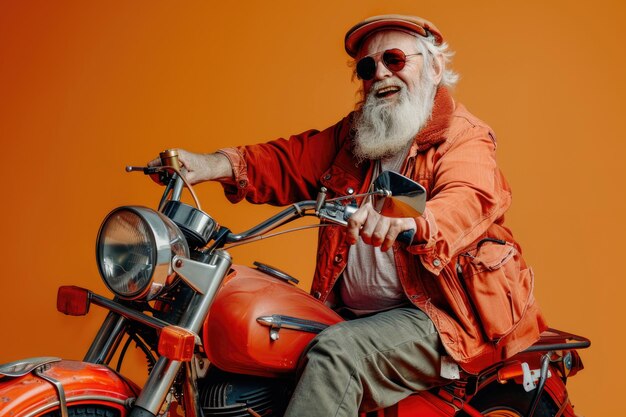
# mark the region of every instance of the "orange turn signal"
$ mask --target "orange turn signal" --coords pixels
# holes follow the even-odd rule
[[[193,332],[177,326],[170,325],[163,328],[159,338],[158,350],[159,354],[173,360],[180,361],[190,361],[193,357],[196,338],[197,337]]]
[[[498,381],[503,384],[509,380],[517,378],[523,376],[524,372],[522,366],[522,364],[518,362],[515,362],[508,365],[501,367],[498,371]]]
[[[90,305],[89,294],[89,290],[74,286],[62,286],[58,288],[57,299],[57,309],[58,311],[67,315],[78,316],[86,315],[88,313]]]

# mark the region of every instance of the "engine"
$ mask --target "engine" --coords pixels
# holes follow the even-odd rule
[[[267,378],[229,373],[213,370],[208,377],[199,384],[200,399],[205,417],[249,417],[253,414],[247,410],[251,409],[254,413],[264,417],[282,416],[293,390],[293,381],[283,379]]]

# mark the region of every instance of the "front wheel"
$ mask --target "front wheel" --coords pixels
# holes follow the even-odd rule
[[[523,417],[527,416],[537,391],[526,392],[521,385],[510,383],[502,385],[498,383],[494,383],[480,391],[470,402],[471,405],[487,417]],[[544,391],[537,406],[533,417],[553,417],[557,413],[558,409],[548,394]],[[461,411],[458,416],[467,417],[469,416]]]
[[[80,405],[82,406],[68,407],[68,417],[120,417],[120,411],[102,406],[94,405]],[[60,417],[61,415],[60,410],[56,410],[45,414],[40,417]]]

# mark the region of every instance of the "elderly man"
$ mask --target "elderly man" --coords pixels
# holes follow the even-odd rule
[[[356,110],[325,131],[310,131],[268,143],[221,150],[213,154],[179,153],[188,179],[194,183],[209,180],[222,181],[229,200],[283,205],[315,197],[322,185],[334,196],[366,191],[377,173],[386,170],[396,171],[414,179],[426,188],[429,198],[424,215],[416,218],[388,218],[379,214],[367,202],[350,218],[348,228],[331,227],[320,230],[317,264],[311,294],[351,319],[330,327],[313,339],[302,362],[302,374],[285,415],[292,416],[354,416],[359,412],[390,406],[413,392],[444,384],[454,377],[456,364],[471,373],[522,350],[535,340],[546,326],[532,295],[532,271],[525,266],[518,246],[503,221],[511,200],[510,189],[495,163],[496,137],[489,127],[452,99],[448,89],[458,78],[447,66],[451,55],[440,32],[432,23],[414,16],[388,15],[369,18],[350,29],[345,38],[345,49],[355,60],[355,70],[362,83],[363,101]],[[415,230],[413,241],[407,245],[395,240],[405,230]]]

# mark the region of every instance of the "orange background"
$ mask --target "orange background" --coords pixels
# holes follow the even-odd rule
[[[169,146],[201,151],[270,139],[311,128],[326,128],[353,108],[357,83],[352,81],[342,43],[345,30],[367,15],[396,12],[423,15],[437,24],[457,54],[452,66],[463,76],[454,95],[493,127],[499,136],[499,163],[514,188],[514,205],[507,218],[537,274],[536,294],[552,326],[591,337],[594,346],[582,354],[587,369],[570,381],[570,392],[579,413],[589,416],[620,416],[619,394],[626,372],[621,350],[625,340],[623,318],[625,206],[623,195],[625,142],[623,117],[625,88],[624,7],[621,1],[596,0],[592,2],[412,1],[266,1],[262,2],[156,1],[0,1],[0,129],[3,180],[0,222],[2,233],[0,294],[1,362],[39,354],[81,359],[104,312],[96,307],[86,318],[66,317],[55,311],[56,287],[73,283],[107,294],[95,267],[94,242],[100,221],[112,208],[124,204],[156,205],[161,190],[140,174],[124,174],[125,164],[141,165]],[[249,264],[257,258],[307,280],[313,269],[315,232],[308,231],[232,250],[236,263]],[[240,231],[276,211],[273,207],[229,206],[216,183],[196,187],[204,208],[220,223]]]

